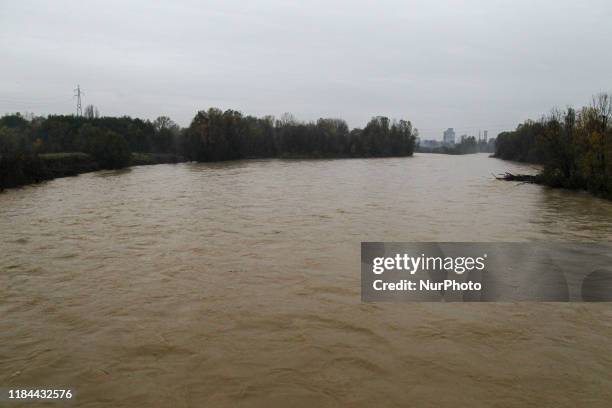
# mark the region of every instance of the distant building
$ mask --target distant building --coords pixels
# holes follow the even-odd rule
[[[454,145],[455,143],[455,133],[453,128],[448,128],[443,134],[443,141],[445,145]]]
[[[484,130],[484,142],[487,142],[488,140],[488,130]]]

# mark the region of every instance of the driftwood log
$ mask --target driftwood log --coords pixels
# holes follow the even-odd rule
[[[536,184],[540,182],[539,177],[536,175],[514,174],[507,172],[494,177],[499,180],[511,181],[515,181],[525,183],[536,183]]]

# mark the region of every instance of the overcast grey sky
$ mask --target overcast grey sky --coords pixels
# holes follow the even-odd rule
[[[79,83],[85,92],[84,104],[95,104],[103,115],[128,115],[152,119],[163,114],[186,126],[197,110],[210,107],[231,108],[255,115],[293,113],[300,119],[313,120],[322,117],[340,117],[361,128],[373,114],[410,119],[425,138],[440,138],[444,128],[455,127],[459,134],[489,129],[490,134],[513,127],[525,118],[536,118],[554,106],[586,105],[594,93],[612,90],[612,0],[491,1],[315,1],[82,1],[0,1],[0,112],[28,111],[40,114],[74,112],[73,88]]]

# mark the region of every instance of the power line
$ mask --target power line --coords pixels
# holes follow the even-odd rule
[[[0,99],[0,105],[10,107],[10,106],[21,107],[26,107],[30,106],[43,108],[46,107],[60,106],[64,106],[68,103],[72,103],[69,100],[53,102],[31,102],[23,101],[19,102],[15,101],[5,101]]]
[[[2,100],[10,102],[32,102],[30,101],[48,102],[61,101],[72,100],[72,98],[53,96],[42,96],[30,97],[18,96],[0,95],[0,101]]]

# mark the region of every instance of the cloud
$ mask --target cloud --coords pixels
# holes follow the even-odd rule
[[[78,82],[85,91],[85,103],[95,103],[103,114],[153,118],[164,113],[186,126],[196,110],[214,106],[237,109],[255,115],[290,113],[308,121],[323,116],[343,117],[353,126],[363,126],[372,115],[409,118],[420,129],[423,136],[439,138],[443,129],[453,127],[474,133],[488,128],[491,134],[513,127],[527,117],[537,117],[555,105],[584,104],[593,93],[612,88],[611,62],[608,41],[612,36],[612,5],[607,1],[578,2],[560,1],[437,1],[325,1],[258,1],[166,2],[132,1],[83,2],[61,1],[7,2],[0,5],[0,45],[4,56],[0,84],[0,112],[29,110],[40,114],[73,112],[72,90]]]

